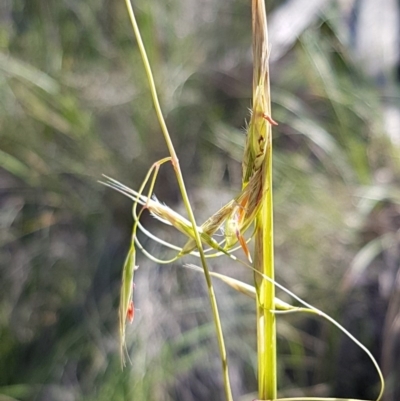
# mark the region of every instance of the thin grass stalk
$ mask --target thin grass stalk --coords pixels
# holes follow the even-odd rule
[[[275,288],[273,282],[262,279],[260,274],[255,274],[255,284],[257,291],[257,339],[258,371],[258,396],[260,400],[275,400],[277,396],[277,370],[276,347],[276,321],[274,311]],[[274,281],[273,216],[272,173],[272,139],[271,124],[265,125],[266,151],[262,166],[264,185],[263,183],[262,206],[257,218],[257,224],[255,236],[255,249],[254,268]],[[257,67],[263,63],[264,58],[269,56],[266,13],[264,0],[253,0],[252,4],[253,38],[254,77],[253,92],[256,87],[260,72]],[[270,116],[271,112],[269,75],[268,63],[264,70],[265,76],[264,86],[265,94],[265,113]]]
[[[203,267],[216,330],[218,343],[222,365],[225,394],[227,401],[233,401],[230,383],[226,349],[224,341],[222,328],[216,299],[211,277],[209,271],[196,222],[190,203],[177,156],[165,122],[159,101],[150,65],[133,10],[130,0],[125,0],[126,5],[131,22],[144,65],[149,84],[152,97],[157,116],[172,160],[171,160],[175,173],[185,207],[194,232],[196,244],[200,255],[201,262]]]
[[[260,280],[260,276],[256,273],[255,278],[257,290],[257,323],[258,367],[258,391],[260,400],[274,400],[277,396],[276,324],[276,320],[274,311],[275,307],[275,287],[273,283],[264,279]],[[268,165],[266,181],[269,189],[266,194],[260,214],[258,217],[257,230],[255,238],[255,255],[254,266],[257,271],[261,271],[265,275],[274,281],[274,261],[273,238],[273,211],[272,188],[272,150],[270,146],[267,154],[268,160]]]

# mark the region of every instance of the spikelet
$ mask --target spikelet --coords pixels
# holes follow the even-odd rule
[[[134,244],[132,244],[127,256],[123,269],[121,289],[120,294],[119,317],[120,350],[121,360],[122,366],[125,367],[125,354],[127,354],[125,335],[126,337],[126,326],[127,320],[131,321],[131,317],[133,317],[132,312],[134,312],[133,305],[133,285],[134,271],[138,268],[135,264],[136,254]]]

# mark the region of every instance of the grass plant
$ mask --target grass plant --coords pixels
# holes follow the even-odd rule
[[[186,265],[192,269],[203,272],[206,280],[220,352],[224,382],[225,397],[229,401],[233,400],[229,377],[228,363],[221,323],[211,276],[217,277],[241,292],[254,297],[257,311],[258,376],[258,396],[260,400],[303,401],[333,401],[339,398],[304,397],[300,398],[278,398],[277,388],[276,315],[282,313],[303,312],[314,313],[323,317],[335,324],[367,353],[377,370],[381,381],[381,390],[376,401],[382,398],[384,387],[383,378],[378,365],[370,352],[356,339],[329,316],[305,302],[275,281],[274,266],[272,174],[272,125],[277,125],[271,117],[271,103],[268,60],[269,56],[265,2],[261,0],[252,0],[253,54],[254,61],[253,82],[253,101],[251,118],[247,130],[247,139],[242,164],[242,189],[239,195],[206,220],[201,226],[197,225],[188,196],[177,156],[162,113],[150,65],[130,0],[126,0],[126,5],[142,58],[156,112],[170,156],[154,163],[137,192],[108,177],[104,184],[133,199],[133,212],[134,222],[131,246],[123,270],[120,300],[120,329],[121,359],[123,364],[126,350],[125,323],[133,318],[133,278],[136,267],[136,247],[140,248],[148,257],[158,263],[169,263],[189,254],[200,257],[202,268],[192,265]],[[165,163],[172,164],[189,220],[151,197],[159,169]],[[209,271],[206,258],[225,255],[254,271],[254,288],[230,277]],[[167,243],[147,231],[140,223],[141,213],[147,209],[161,222],[175,227],[190,239],[183,248]],[[166,261],[153,256],[144,249],[137,237],[138,229],[157,242],[179,252],[174,258]],[[294,307],[275,298],[275,286],[279,287],[303,304],[305,308]],[[241,260],[230,253],[237,248],[242,249],[248,261]],[[224,240],[218,243],[213,235],[224,226]],[[254,262],[247,244],[253,237],[255,241]],[[246,240],[244,234],[253,225],[254,232]],[[146,197],[143,193],[148,184],[149,189]],[[206,251],[203,245],[210,246]],[[140,203],[141,209],[136,211]]]
[[[21,0],[0,5],[3,24],[0,29],[0,228],[0,310],[0,396],[21,401],[73,398],[78,401],[179,400],[192,401],[222,399],[223,389],[215,330],[203,275],[178,267],[185,263],[197,263],[191,256],[176,261],[184,243],[198,255],[192,224],[182,206],[170,161],[161,166],[154,192],[180,214],[183,236],[144,213],[138,223],[138,241],[151,260],[147,260],[136,242],[135,303],[135,321],[126,330],[132,365],[121,371],[116,328],[121,271],[132,227],[128,218],[131,200],[96,184],[101,171],[137,189],[151,163],[168,155],[155,115],[138,47],[132,44],[125,3],[90,0],[81,2],[35,2]],[[399,83],[395,68],[385,64],[377,76],[366,72],[371,61],[359,59],[358,45],[383,25],[393,33],[373,36],[381,45],[367,47],[376,68],[399,49],[390,47],[390,36],[399,35],[398,21],[377,16],[369,2],[308,2],[293,0],[266,2],[270,31],[273,116],[280,124],[273,132],[274,229],[276,280],[339,320],[370,349],[382,366],[387,385],[382,401],[400,400],[398,341],[399,297],[398,283],[399,179],[400,175],[398,123],[392,124],[399,109]],[[135,0],[133,4],[154,74],[160,99],[199,226],[223,204],[235,198],[241,190],[245,119],[251,104],[251,2],[239,0],[234,2],[182,0],[162,2]],[[277,370],[279,397],[327,396],[374,399],[379,390],[375,370],[364,354],[325,319],[296,311],[309,309],[288,297],[277,285],[275,298],[278,348]],[[249,262],[241,244],[237,253],[227,256],[225,242],[209,262],[226,340],[233,396],[248,394],[244,399],[257,399],[256,291]],[[395,16],[400,5],[385,0],[379,9]],[[199,232],[206,249],[222,238]],[[175,249],[166,250],[160,240],[180,243]],[[229,240],[236,241],[235,221],[231,219]],[[160,266],[160,258],[175,260],[170,266]],[[253,240],[246,247],[254,260]],[[126,315],[133,318],[130,301]],[[244,240],[250,242],[251,226]]]

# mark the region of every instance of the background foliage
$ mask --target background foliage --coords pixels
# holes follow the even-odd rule
[[[129,240],[131,202],[97,184],[103,172],[136,189],[152,162],[166,155],[123,1],[90,0],[82,1],[6,0],[0,4],[0,261],[0,400],[205,400],[222,398],[220,368],[203,278],[178,266],[157,266],[140,258],[135,290],[136,319],[128,334],[131,345],[132,367],[121,372],[117,352],[117,307],[121,268]],[[280,123],[274,134],[275,219],[277,279],[315,305],[336,317],[371,349],[383,367],[388,386],[385,401],[399,400],[400,348],[400,298],[399,83],[399,4],[396,0],[364,1],[295,0],[267,2],[270,23],[273,117]],[[212,0],[155,2],[136,0],[134,4],[160,92],[162,102],[199,221],[213,212],[239,190],[245,123],[251,95],[250,3],[242,0],[223,2]],[[378,379],[366,357],[328,324],[299,316],[279,318],[280,387],[283,395],[327,395],[374,398]],[[254,304],[216,282],[229,351],[235,398],[251,399],[256,384]],[[157,197],[175,208],[181,208],[173,173],[165,167],[156,187]],[[220,258],[213,267],[243,279],[252,280],[249,273]],[[166,239],[174,235],[146,217],[145,223]],[[149,242],[148,248],[159,256],[166,252]]]

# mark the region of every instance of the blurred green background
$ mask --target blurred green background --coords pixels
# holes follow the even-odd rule
[[[0,400],[77,401],[136,400],[223,400],[220,364],[203,277],[176,265],[158,266],[139,255],[135,294],[136,318],[127,331],[132,365],[121,372],[118,350],[118,298],[121,270],[128,246],[132,221],[129,200],[97,183],[105,173],[137,189],[150,165],[167,153],[153,109],[141,61],[122,0],[1,0],[0,11]],[[336,318],[369,347],[382,366],[388,384],[384,401],[400,400],[400,199],[399,2],[395,0],[312,0],[267,1],[270,34],[273,116],[280,124],[274,131],[274,183],[277,280],[300,296]],[[175,144],[198,221],[205,219],[239,191],[245,122],[250,104],[252,79],[250,1],[182,0],[153,1],[135,0],[134,6],[151,62],[165,115]],[[283,396],[311,395],[374,398],[378,391],[378,378],[368,358],[329,323],[298,315],[279,317],[279,386]],[[253,301],[215,282],[225,332],[235,401],[256,398],[255,318]],[[172,169],[163,166],[156,187],[157,198],[176,209],[183,210]],[[216,270],[250,282],[252,274],[222,258],[211,264]],[[145,215],[144,223],[161,237],[177,242],[176,235]],[[146,249],[161,257],[170,256],[163,248],[145,240]]]

